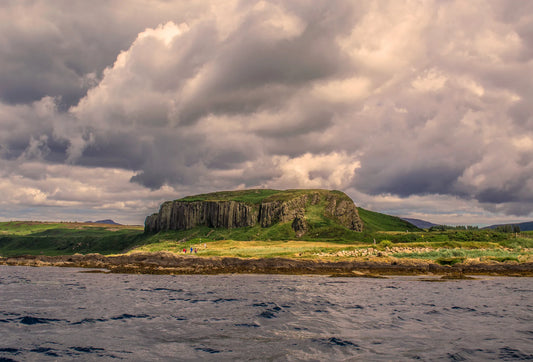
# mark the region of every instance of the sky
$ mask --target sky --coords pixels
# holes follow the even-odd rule
[[[319,188],[344,190],[361,208],[448,225],[482,225],[533,220],[533,1],[481,0],[286,1],[62,0],[7,0],[0,3],[0,220],[84,221],[110,218],[122,224],[143,224],[145,216],[157,211],[161,202],[199,193],[250,188]]]

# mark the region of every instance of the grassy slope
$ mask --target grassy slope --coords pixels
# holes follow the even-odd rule
[[[192,196],[188,196],[178,200],[181,201],[186,201],[190,202],[197,201],[234,201],[243,202],[251,204],[259,204],[265,199],[275,194],[286,193],[279,190],[263,189],[251,189],[249,190],[226,191],[217,192],[205,194],[196,195]]]
[[[421,231],[417,227],[397,217],[384,214],[367,210],[359,207],[358,209],[359,215],[364,224],[364,229],[369,232],[384,231]]]
[[[183,198],[176,201],[185,201],[189,202],[198,201],[235,201],[242,202],[254,205],[257,205],[263,202],[286,201],[306,194],[317,193],[324,195],[333,193],[338,197],[350,198],[342,192],[334,190],[310,189],[296,189],[284,190],[262,189],[251,189],[249,190],[225,191],[189,196]]]
[[[37,254],[54,255],[97,252],[104,254],[118,253],[142,241],[144,237],[142,226],[125,226],[77,223],[52,223],[30,222],[5,222],[0,224],[0,254],[5,256],[27,254]]]
[[[343,243],[331,241],[281,240],[264,241],[254,240],[213,240],[197,236],[183,241],[178,240],[170,233],[156,234],[152,240],[132,251],[154,252],[165,251],[180,253],[185,248],[188,254],[191,247],[197,249],[197,256],[219,256],[253,258],[264,258],[281,257],[330,260],[345,260],[357,256],[369,259],[385,261],[387,257],[433,260],[441,264],[452,264],[470,259],[476,259],[480,261],[517,261],[522,262],[533,261],[533,256],[530,250],[524,248],[533,248],[533,233],[530,238],[515,239],[513,248],[505,247],[509,240],[504,240],[500,242],[474,241],[448,241],[396,243],[392,243],[387,239],[376,244],[359,242]]]
[[[319,258],[330,254],[328,258],[339,259],[338,252],[349,252],[370,246],[386,252],[387,248],[431,248],[415,252],[391,251],[394,257],[427,259],[453,263],[468,258],[478,258],[501,261],[510,260],[531,260],[531,249],[533,245],[533,232],[524,232],[517,238],[512,234],[499,233],[492,230],[453,230],[434,232],[415,231],[412,225],[403,222],[397,218],[359,208],[360,215],[365,225],[365,232],[361,233],[351,231],[334,224],[322,215],[323,204],[309,206],[305,215],[312,226],[304,240],[296,240],[290,223],[275,225],[269,228],[254,227],[233,229],[213,229],[202,227],[184,231],[171,231],[144,235],[141,227],[94,224],[22,222],[0,223],[0,255],[42,254],[51,255],[98,252],[104,254],[113,254],[130,250],[155,251],[165,250],[179,252],[184,248],[195,247],[199,249],[198,255],[210,256],[265,257],[290,257]]]

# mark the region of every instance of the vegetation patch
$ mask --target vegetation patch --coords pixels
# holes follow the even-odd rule
[[[360,217],[363,222],[364,226],[364,230],[368,232],[385,231],[421,231],[420,229],[413,225],[397,217],[375,212],[358,207],[358,212]]]
[[[189,196],[176,201],[185,201],[189,202],[200,201],[234,201],[247,203],[252,204],[259,204],[265,199],[270,196],[281,192],[280,190],[262,189],[252,189],[248,190],[230,191],[225,191]]]
[[[125,226],[78,223],[50,223],[28,222],[9,222],[0,224],[0,228],[3,232],[0,236],[0,255],[4,256],[23,255],[61,255],[79,253],[96,253],[109,254],[122,252],[133,244],[141,241],[143,235],[141,226]]]
[[[441,265],[453,265],[455,264],[464,262],[465,258],[457,258],[451,257],[453,258],[439,258],[435,259],[436,262]]]
[[[168,231],[152,234],[145,234],[140,226],[126,226],[74,223],[10,222],[0,223],[0,256],[31,255],[64,255],[98,253],[107,255],[137,251],[183,253],[184,248],[190,256],[190,248],[196,249],[196,255],[207,257],[223,256],[246,258],[270,258],[279,257],[295,259],[309,259],[339,261],[344,260],[383,260],[416,259],[449,265],[460,262],[507,263],[533,262],[533,232],[505,233],[492,230],[469,230],[407,231],[399,229],[404,224],[397,224],[398,230],[384,230],[355,232],[335,224],[320,212],[321,205],[309,205],[304,216],[310,225],[308,233],[303,238],[297,238],[289,223],[279,223],[267,228],[259,226],[229,229],[215,229],[203,226],[188,230]],[[386,218],[377,213],[370,213],[366,215],[369,225],[382,225]]]

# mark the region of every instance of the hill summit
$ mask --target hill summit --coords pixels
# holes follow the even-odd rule
[[[314,227],[332,224],[356,231],[362,231],[363,225],[354,202],[344,192],[315,189],[305,190],[287,190],[253,189],[247,190],[217,192],[186,197],[178,200],[164,202],[161,206],[159,212],[147,217],[145,223],[145,232],[155,232],[171,230],[186,230],[201,226],[205,226],[213,228],[233,228],[258,226],[266,228],[279,224],[290,223],[297,237],[303,236]]]

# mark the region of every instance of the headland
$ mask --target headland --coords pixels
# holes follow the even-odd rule
[[[400,218],[359,208],[347,195],[339,191],[319,190],[253,190],[217,192],[192,196],[163,203],[158,212],[147,217],[144,226],[110,225],[85,223],[15,222],[0,223],[0,264],[9,265],[54,266],[100,268],[110,272],[164,274],[274,273],[282,274],[311,274],[347,276],[421,275],[432,274],[455,278],[467,275],[482,275],[533,276],[533,232],[509,232],[463,227],[421,229]]]

